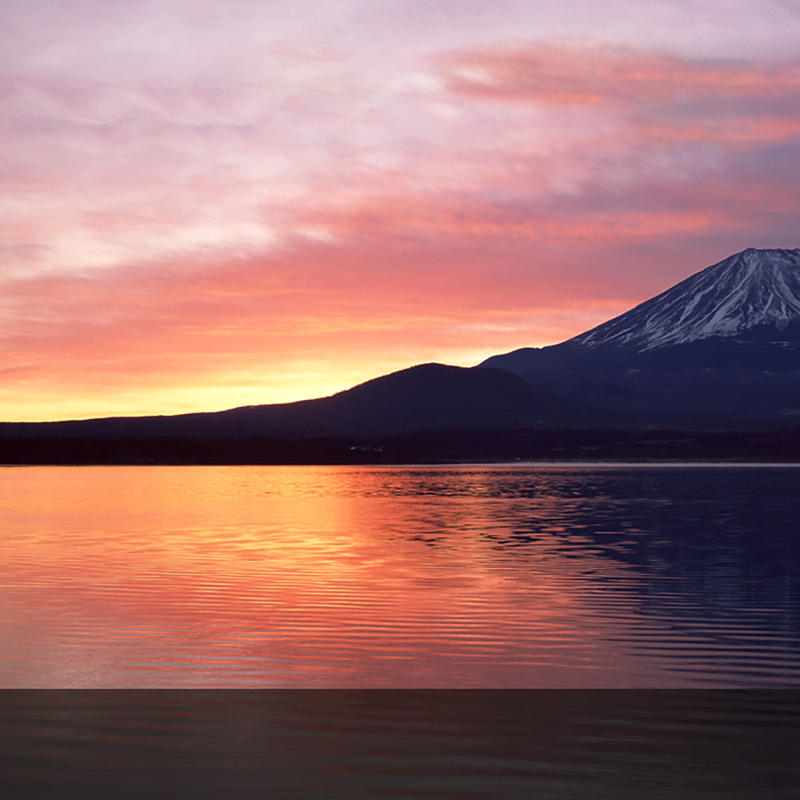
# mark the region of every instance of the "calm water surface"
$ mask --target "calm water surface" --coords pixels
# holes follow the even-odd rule
[[[0,687],[434,688],[797,687],[800,670],[800,467],[558,466],[423,467],[101,467],[0,469]]]

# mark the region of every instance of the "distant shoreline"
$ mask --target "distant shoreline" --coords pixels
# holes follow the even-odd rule
[[[484,461],[389,463],[327,463],[323,464],[309,463],[202,463],[79,463],[0,463],[0,470],[22,468],[74,468],[119,467],[123,468],[176,467],[336,467],[391,468],[395,469],[442,468],[450,467],[457,468],[477,467],[500,468],[526,467],[543,469],[565,467],[592,469],[605,467],[612,468],[645,468],[656,467],[693,468],[751,468],[800,469],[800,460],[783,462],[765,461],[610,461],[540,461],[492,462]]]
[[[38,465],[344,465],[412,465],[547,463],[558,464],[583,463],[627,463],[658,464],[683,463],[800,464],[800,430],[724,431],[655,430],[507,430],[433,431],[379,435],[349,435],[281,438],[271,437],[209,438],[201,437],[78,437],[26,436],[0,437],[0,464],[9,466]]]

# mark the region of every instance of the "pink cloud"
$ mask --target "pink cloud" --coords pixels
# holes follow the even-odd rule
[[[655,100],[696,97],[794,97],[800,87],[800,63],[756,64],[746,61],[703,60],[650,52],[624,45],[607,46],[579,42],[560,44],[534,43],[526,46],[465,51],[445,55],[439,58],[452,91],[486,99],[583,105],[618,99],[640,103]]]
[[[666,53],[654,53],[628,46],[604,46],[582,42],[555,44],[537,43],[515,47],[469,50],[444,55],[438,60],[449,87],[455,94],[488,102],[536,104],[581,107],[610,105],[627,118],[637,134],[655,144],[711,141],[733,147],[797,140],[800,136],[800,61],[765,62],[688,58]]]

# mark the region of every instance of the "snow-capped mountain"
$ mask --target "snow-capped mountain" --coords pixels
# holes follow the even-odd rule
[[[614,319],[558,345],[542,348],[526,348],[488,359],[481,366],[502,368],[543,386],[587,410],[607,412],[619,422],[655,424],[800,426],[800,249],[748,249],[702,271]]]
[[[698,273],[620,316],[571,340],[577,343],[592,348],[604,345],[620,345],[646,350],[706,339],[716,336],[727,337],[737,336],[764,326],[774,327],[778,331],[785,330],[791,323],[800,321],[800,250],[764,250],[748,249]]]

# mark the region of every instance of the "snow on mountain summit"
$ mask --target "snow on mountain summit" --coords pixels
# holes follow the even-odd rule
[[[616,318],[570,340],[589,348],[605,345],[630,346],[642,351],[715,337],[732,337],[762,326],[773,326],[777,332],[794,322],[800,322],[800,249],[748,249],[702,271]]]

